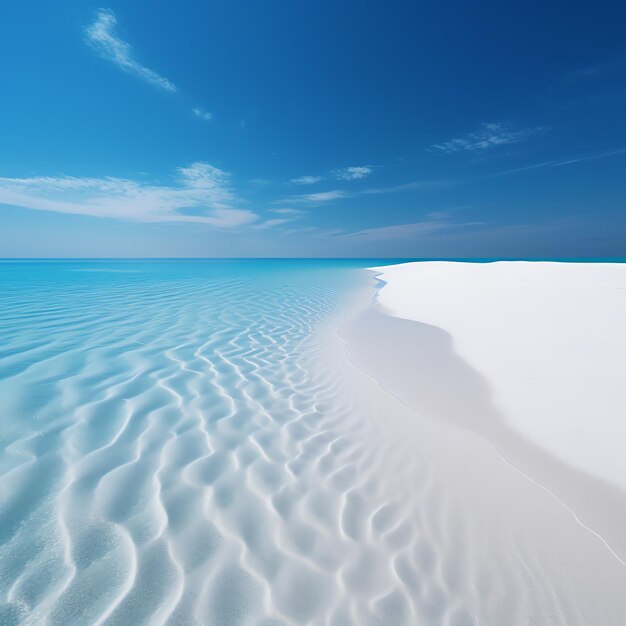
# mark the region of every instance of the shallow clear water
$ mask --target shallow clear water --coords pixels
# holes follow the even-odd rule
[[[310,364],[323,347],[315,340],[316,330],[331,315],[351,288],[367,279],[363,261],[118,261],[108,262],[0,263],[0,440],[4,452],[0,465],[0,622],[69,624],[114,623],[304,623],[329,611],[335,595],[329,583],[340,560],[333,534],[341,534],[333,520],[327,529],[323,519],[342,496],[342,487],[315,483],[350,451],[332,427],[345,411],[336,381],[315,377]],[[296,514],[303,498],[314,499]]]

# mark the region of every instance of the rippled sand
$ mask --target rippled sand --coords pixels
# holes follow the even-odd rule
[[[626,604],[621,598],[626,569],[549,494],[509,467],[481,437],[421,417],[390,395],[346,356],[349,320],[372,299],[373,282],[367,272],[333,265],[312,268],[269,264],[252,271],[235,263],[168,265],[132,263],[124,266],[1,266],[0,355],[1,439],[5,448],[0,467],[0,624],[95,624],[406,625],[626,624]]]

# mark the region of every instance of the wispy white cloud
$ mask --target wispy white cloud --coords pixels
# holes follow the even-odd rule
[[[393,225],[360,230],[354,232],[343,234],[342,237],[351,238],[357,238],[361,240],[377,240],[400,239],[407,239],[412,238],[442,230],[448,228],[448,224],[441,221],[423,221],[413,223]]]
[[[233,207],[237,200],[231,184],[229,174],[204,162],[197,162],[177,169],[174,184],[164,185],[114,177],[100,178],[84,178],[71,176],[18,178],[0,178],[0,204],[15,206],[38,210],[144,222],[193,222],[220,228],[234,228],[257,221],[258,217],[253,211]]]
[[[301,209],[287,208],[280,208],[276,209],[270,209],[271,212],[276,214],[297,217],[303,216],[308,214],[307,211]]]
[[[293,222],[309,214],[305,210],[290,208],[279,208],[277,209],[270,209],[269,212],[279,216],[279,217],[267,219],[264,221],[255,225],[254,227],[260,229],[266,229]]]
[[[199,107],[194,107],[196,108],[191,109],[195,116],[196,116],[204,121],[210,121],[213,117],[211,113],[209,112],[204,111],[203,109]]]
[[[342,234],[341,237],[364,241],[397,240],[417,240],[421,237],[456,229],[464,229],[485,225],[481,222],[472,222],[460,223],[449,219],[440,212],[434,212],[427,215],[425,220],[417,222],[370,228]]]
[[[375,194],[385,194],[396,193],[406,191],[439,187],[451,184],[449,181],[412,181],[408,183],[386,187],[362,189],[357,191],[335,190],[314,193],[293,195],[277,201],[280,204],[300,204],[313,206],[330,202],[342,199]]]
[[[344,198],[351,197],[350,193],[340,190],[332,190],[330,191],[313,193],[296,195],[278,201],[278,203],[285,203],[289,204],[291,203],[312,205],[321,204]]]
[[[249,180],[249,184],[250,183],[254,185],[264,186],[269,185],[271,181],[267,179],[263,178],[254,178]]]
[[[333,170],[329,173],[331,177],[340,180],[347,181],[363,179],[370,175],[374,171],[375,167],[370,165],[364,166],[354,166]],[[290,180],[289,183],[297,185],[310,185],[323,181],[324,177],[316,175],[304,175]]]
[[[86,28],[85,32],[88,43],[104,58],[114,63],[123,70],[136,76],[153,85],[167,91],[174,92],[177,88],[171,81],[138,62],[135,58],[131,45],[118,37],[115,32],[117,21],[115,14],[109,9],[99,9],[96,13],[96,18],[93,24]]]
[[[284,230],[283,233],[287,235],[302,235],[313,238],[320,239],[327,239],[331,237],[334,237],[344,232],[344,229],[337,228],[333,229],[327,229],[314,226],[294,228],[288,230]]]
[[[277,218],[273,219],[266,220],[253,226],[258,229],[266,229],[270,228],[287,223],[291,222],[293,219],[285,218]]]
[[[622,148],[611,151],[601,153],[591,154],[564,160],[552,160],[511,169],[489,175],[488,177],[494,177],[507,175],[535,169],[548,168],[553,168],[566,166],[588,161],[606,158],[613,156],[626,154],[626,148]]]
[[[340,169],[333,171],[336,177],[341,180],[353,180],[362,179],[370,175],[374,171],[374,167],[370,165],[364,166],[353,166]]]
[[[323,177],[306,175],[300,177],[294,178],[289,181],[293,184],[300,185],[305,185],[314,184],[321,181]]]
[[[427,181],[414,181],[392,186],[375,188],[371,188],[359,191],[356,195],[381,194],[396,193],[406,191],[432,188],[443,187],[451,184],[451,181],[441,180],[435,180],[431,181],[425,180]]]
[[[478,152],[499,146],[513,144],[521,142],[527,139],[538,132],[545,129],[542,127],[536,127],[517,130],[503,123],[484,123],[478,130],[461,137],[451,139],[442,143],[432,145],[431,148],[447,154],[462,151]]]

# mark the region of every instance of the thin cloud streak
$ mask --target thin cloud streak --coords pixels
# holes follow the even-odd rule
[[[126,72],[132,74],[153,85],[166,91],[174,92],[178,89],[171,81],[138,62],[134,57],[132,46],[118,37],[115,32],[117,21],[115,14],[109,9],[99,9],[96,13],[96,20],[85,31],[87,41],[101,57],[114,63]]]
[[[461,137],[451,139],[439,144],[434,144],[429,147],[432,149],[447,154],[463,151],[478,152],[493,148],[498,146],[514,144],[524,141],[538,132],[546,129],[543,127],[538,127],[516,130],[503,123],[483,123],[478,130]]]
[[[297,185],[305,185],[314,184],[321,181],[323,177],[306,175],[300,177],[294,178],[290,180],[291,183]]]
[[[352,166],[333,170],[330,172],[332,176],[338,180],[346,181],[359,180],[369,176],[374,170],[376,166],[367,165],[365,166]],[[323,181],[324,177],[316,175],[304,175],[290,180],[289,183],[297,185],[308,185],[317,183]]]
[[[535,169],[561,167],[578,163],[600,159],[623,154],[626,154],[626,148],[621,148],[612,151],[584,156],[571,159],[558,161],[554,160],[544,162],[507,170],[486,176],[485,178],[504,176],[507,175]]]
[[[237,200],[231,185],[229,174],[204,162],[196,162],[176,170],[175,185],[160,185],[113,177],[101,178],[83,178],[67,176],[54,177],[0,178],[0,204],[53,212],[141,222],[190,222],[221,228],[236,228],[257,221],[258,217],[253,211],[233,207]]]
[[[295,195],[276,201],[279,204],[292,204],[319,205],[337,200],[365,195],[398,193],[405,191],[433,188],[435,188],[451,184],[450,181],[443,181],[412,181],[408,183],[388,187],[372,188],[357,191],[335,190],[306,194]]]
[[[277,218],[273,219],[270,219],[258,224],[252,226],[257,229],[261,229],[261,230],[270,228],[284,224],[293,221],[293,219],[287,218]]]
[[[277,201],[280,204],[299,204],[312,205],[321,204],[344,198],[351,197],[353,194],[340,190],[332,190],[330,191],[306,194],[296,195]]]
[[[295,217],[300,217],[308,214],[308,212],[304,210],[300,209],[288,208],[280,208],[278,209],[270,209],[270,212],[275,213],[281,215],[285,215]]]
[[[451,181],[442,180],[438,181],[416,181],[388,187],[374,188],[366,189],[360,192],[360,194],[368,195],[369,194],[378,194],[397,193],[405,191],[434,188],[445,186],[451,184]]]
[[[445,223],[430,221],[395,225],[366,229],[342,235],[342,237],[349,238],[355,238],[371,240],[390,239],[403,239],[442,230],[446,227]]]
[[[475,222],[459,223],[441,219],[428,219],[418,222],[392,225],[380,227],[369,228],[340,235],[341,238],[352,239],[357,239],[361,241],[402,240],[406,240],[432,234],[455,229],[479,226],[484,226],[483,222]]]

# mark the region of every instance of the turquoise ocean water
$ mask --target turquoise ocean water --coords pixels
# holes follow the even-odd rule
[[[334,312],[349,290],[370,280],[362,269],[374,261],[204,261],[112,261],[2,262],[0,266],[0,446],[0,623],[92,624],[195,623],[219,624],[304,622],[323,607],[324,577],[297,564],[313,550],[314,524],[294,525],[280,538],[295,492],[309,489],[297,465],[329,453],[325,406],[337,395],[332,382],[312,379],[307,363],[323,348],[311,342],[317,327]],[[313,600],[297,600],[306,587]]]

